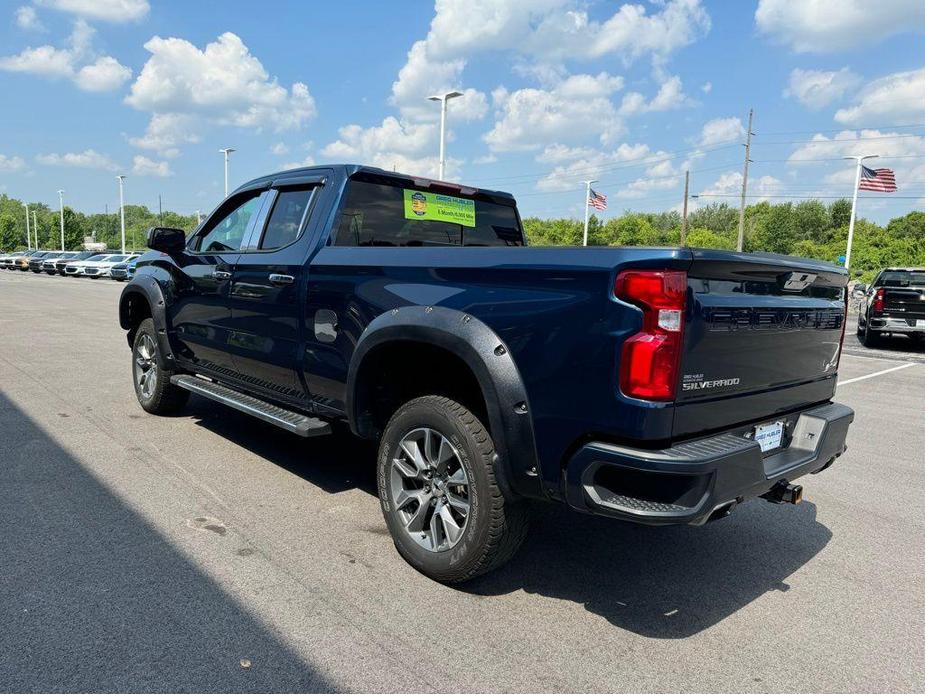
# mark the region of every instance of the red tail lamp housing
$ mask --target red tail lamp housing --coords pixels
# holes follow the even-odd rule
[[[620,273],[616,278],[614,291],[617,298],[642,309],[643,319],[641,330],[624,341],[620,360],[620,389],[626,396],[655,401],[670,401],[675,399],[683,344],[684,315],[687,291],[687,277],[684,271],[627,270]]]
[[[884,303],[885,291],[882,287],[876,290],[871,307],[874,312],[882,313],[884,309]]]

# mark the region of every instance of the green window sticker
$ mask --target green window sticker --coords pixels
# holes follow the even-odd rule
[[[403,189],[404,197],[404,218],[411,220],[427,220],[453,223],[468,227],[475,227],[475,201],[441,194],[425,192],[409,189]]]

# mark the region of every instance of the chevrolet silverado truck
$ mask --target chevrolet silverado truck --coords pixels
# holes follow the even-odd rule
[[[921,345],[925,340],[925,268],[903,268],[894,267],[881,270],[869,287],[859,286],[854,291],[861,295],[857,333],[863,344],[868,347],[876,347],[884,335],[907,335]]]
[[[527,533],[529,504],[536,500],[564,503],[575,510],[648,525],[703,524],[758,496],[777,503],[799,503],[802,489],[792,481],[827,468],[843,453],[852,410],[833,401],[846,316],[846,271],[833,265],[790,257],[679,248],[530,248],[511,195],[348,164],[287,171],[252,180],[229,195],[187,239],[182,229],[152,228],[134,277],[120,295],[119,318],[131,348],[134,386],[140,406],[151,414],[176,413],[193,393],[303,437],[327,435],[339,421],[355,435],[378,442],[377,486],[384,519],[398,552],[416,569],[441,582],[462,582],[497,567],[512,556]]]

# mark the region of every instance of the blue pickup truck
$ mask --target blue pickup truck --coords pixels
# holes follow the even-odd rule
[[[378,442],[377,477],[383,517],[399,552],[414,568],[443,583],[463,582],[498,566],[511,557],[527,533],[529,504],[536,499],[563,503],[578,511],[649,525],[701,524],[724,517],[745,501],[759,496],[776,503],[799,503],[802,489],[793,480],[829,467],[842,452],[853,411],[833,401],[846,316],[846,272],[834,265],[789,257],[679,248],[529,248],[514,200],[509,194],[420,178],[363,166],[333,165],[287,171],[253,180],[235,191],[187,238],[181,229],[153,228],[133,279],[122,291],[118,313],[132,351],[134,387],[141,407],[153,415],[178,412],[192,392],[304,437],[331,434],[333,423],[346,423],[354,435]]]

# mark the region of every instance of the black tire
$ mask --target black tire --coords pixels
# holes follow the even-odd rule
[[[880,343],[880,338],[879,334],[872,330],[871,330],[869,326],[866,326],[861,340],[863,345],[868,348],[876,348]]]
[[[132,351],[132,369],[133,383],[139,403],[146,412],[157,415],[174,414],[184,407],[189,397],[189,392],[170,383],[170,379],[176,372],[166,369],[157,338],[157,332],[152,319],[148,318],[141,322],[135,334]],[[148,392],[139,378],[139,371],[153,372],[153,381]],[[142,366],[140,360],[147,362],[147,370]],[[145,353],[152,353],[149,359]],[[148,383],[147,378],[143,383]]]
[[[495,479],[494,467],[497,459],[493,442],[487,429],[475,415],[458,402],[442,396],[423,396],[406,403],[390,419],[381,438],[377,463],[378,488],[383,515],[398,552],[412,567],[436,581],[449,584],[464,582],[495,569],[508,561],[522,544],[529,528],[529,509],[526,501],[513,501],[505,499]],[[409,433],[422,427],[436,431],[450,442],[458,454],[458,461],[468,477],[469,514],[460,537],[452,547],[438,551],[427,549],[413,539],[406,529],[392,498],[390,482],[394,457],[398,456],[401,442]]]

